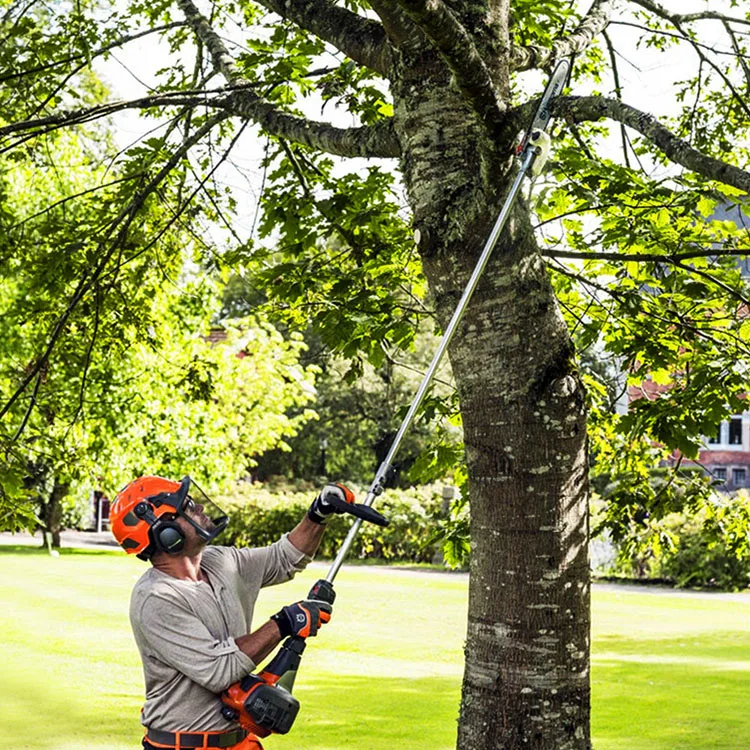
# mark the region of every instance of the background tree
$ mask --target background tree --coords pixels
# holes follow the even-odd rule
[[[519,200],[449,354],[460,400],[471,503],[471,576],[465,671],[458,746],[476,748],[588,748],[589,740],[589,607],[586,394],[576,362],[571,328],[617,354],[636,379],[648,372],[674,385],[665,398],[642,404],[621,421],[593,419],[598,453],[638,472],[633,462],[651,436],[690,455],[747,388],[747,373],[734,365],[746,352],[747,329],[736,312],[747,301],[737,268],[721,257],[747,253],[746,234],[711,217],[717,202],[737,202],[750,188],[744,145],[748,127],[746,37],[750,19],[733,4],[687,13],[646,0],[596,0],[589,9],[549,1],[378,0],[340,5],[330,0],[259,0],[197,6],[190,0],[131,4],[119,13],[86,4],[45,8],[11,4],[5,13],[2,52],[7,100],[19,104],[0,133],[10,154],[51,131],[133,107],[162,116],[167,134],[141,145],[130,172],[143,175],[123,185],[115,218],[86,239],[96,249],[45,330],[50,343],[18,379],[5,404],[34,404],[33,385],[55,352],[55,330],[71,325],[72,312],[114,264],[140,210],[158,200],[175,215],[190,211],[192,195],[205,191],[216,220],[226,219],[233,201],[208,190],[209,157],[193,160],[200,174],[185,176],[184,189],[160,196],[161,187],[189,152],[210,141],[220,162],[245,122],[257,123],[267,135],[266,176],[257,238],[242,238],[223,256],[206,248],[205,267],[253,265],[270,298],[291,322],[312,326],[325,343],[360,366],[412,342],[423,296],[421,268],[439,323],[446,324],[512,179],[514,142],[534,111],[538,77],[526,75],[566,55],[577,55],[573,85],[580,95],[559,97],[552,108],[563,124],[536,214],[528,200]],[[77,106],[71,99],[84,66],[148,32],[175,53],[153,90],[136,101]],[[638,30],[638,43],[664,51],[687,49],[696,67],[673,91],[678,110],[657,120],[622,100],[621,56],[629,43],[621,24]],[[400,186],[388,170],[372,166],[344,175],[327,155],[395,159],[409,208],[400,205]],[[339,102],[355,120],[348,128],[306,117],[305,98],[323,106]],[[609,129],[621,136],[622,152],[608,159],[600,155]],[[706,44],[699,30],[708,25],[718,41]]]
[[[54,331],[55,356],[49,356],[35,376],[28,398],[9,399],[0,435],[4,458],[0,469],[5,529],[39,524],[51,535],[51,546],[58,546],[66,509],[76,506],[71,518],[87,518],[91,490],[101,488],[112,494],[134,476],[149,473],[178,476],[188,472],[205,485],[214,487],[247,474],[257,455],[280,445],[314,414],[305,407],[314,398],[314,367],[299,365],[303,338],[295,333],[285,339],[269,324],[254,316],[235,318],[220,344],[207,337],[219,310],[222,285],[204,278],[190,278],[195,239],[181,226],[162,233],[152,256],[116,265],[81,298],[69,324]],[[61,133],[48,138],[41,149],[29,149],[24,158],[3,161],[0,257],[0,388],[7,397],[34,367],[47,346],[59,305],[95,256],[83,250],[92,225],[117,211],[116,193],[111,208],[86,194],[93,176],[112,183],[87,140],[96,136],[106,142],[106,132]],[[145,211],[139,216],[137,233],[149,233],[154,216]],[[135,257],[140,253],[140,239],[130,236]]]

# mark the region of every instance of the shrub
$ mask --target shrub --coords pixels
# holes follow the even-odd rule
[[[662,575],[671,579],[679,586],[712,587],[724,590],[742,590],[750,586],[750,503],[746,494],[739,494],[709,505],[702,517],[683,523],[677,530],[677,542],[673,549],[665,554],[659,565]]]
[[[750,501],[746,493],[738,493],[733,496],[715,495],[700,512],[693,514],[673,514],[656,523],[643,525],[637,535],[633,534],[624,542],[620,543],[616,562],[607,572],[611,574],[650,580],[664,580],[681,587],[716,588],[724,590],[742,590],[750,586]]]
[[[419,563],[432,562],[439,547],[433,540],[435,527],[442,513],[439,495],[430,487],[415,489],[389,490],[377,504],[377,509],[389,519],[389,526],[384,528],[364,523],[354,541],[349,554],[350,559]],[[230,523],[222,538],[223,543],[239,546],[263,546],[274,542],[284,533],[293,529],[306,512],[317,490],[302,492],[294,490],[277,494],[260,485],[248,485],[233,495],[222,498],[218,501],[230,514]],[[318,552],[318,558],[332,559],[338,551],[354,519],[348,515],[335,515],[329,521],[327,530]],[[359,492],[357,497],[363,497],[366,492]]]

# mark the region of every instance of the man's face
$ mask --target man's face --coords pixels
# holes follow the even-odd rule
[[[192,498],[188,495],[183,509],[183,513],[202,529],[210,533],[214,531],[216,527],[212,519],[204,513],[204,505],[194,502]]]
[[[174,521],[182,531],[185,537],[184,545],[181,554],[190,556],[196,554],[206,546],[207,542],[198,533],[196,529],[186,517],[179,515],[174,518]]]
[[[193,524],[210,533],[216,530],[216,526],[212,519],[205,514],[203,505],[194,501],[189,495],[186,499],[180,515],[176,516],[176,521],[185,535],[185,543],[183,551],[189,555],[197,552],[207,545],[207,541],[201,537]]]

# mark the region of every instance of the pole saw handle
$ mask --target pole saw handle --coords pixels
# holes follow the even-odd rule
[[[326,502],[333,506],[337,512],[347,513],[363,520],[374,524],[378,526],[385,527],[389,525],[388,519],[369,505],[353,503],[348,502],[332,494],[326,497]]]

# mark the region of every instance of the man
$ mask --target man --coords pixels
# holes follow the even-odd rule
[[[289,580],[306,566],[317,549],[329,514],[343,511],[355,498],[344,485],[327,485],[315,499],[305,517],[292,531],[267,548],[241,549],[208,545],[226,526],[229,520],[188,476],[179,482],[148,476],[133,481],[116,496],[110,511],[111,529],[118,542],[128,552],[151,562],[151,567],[137,582],[131,595],[130,620],[142,660],[147,694],[140,719],[147,731],[142,744],[145,750],[220,747],[236,750],[262,750],[259,740],[222,715],[220,693],[249,673],[288,635],[314,636],[321,625],[330,619],[331,606],[322,602],[302,601],[286,606],[258,628],[250,633],[254,607],[260,588]]]

